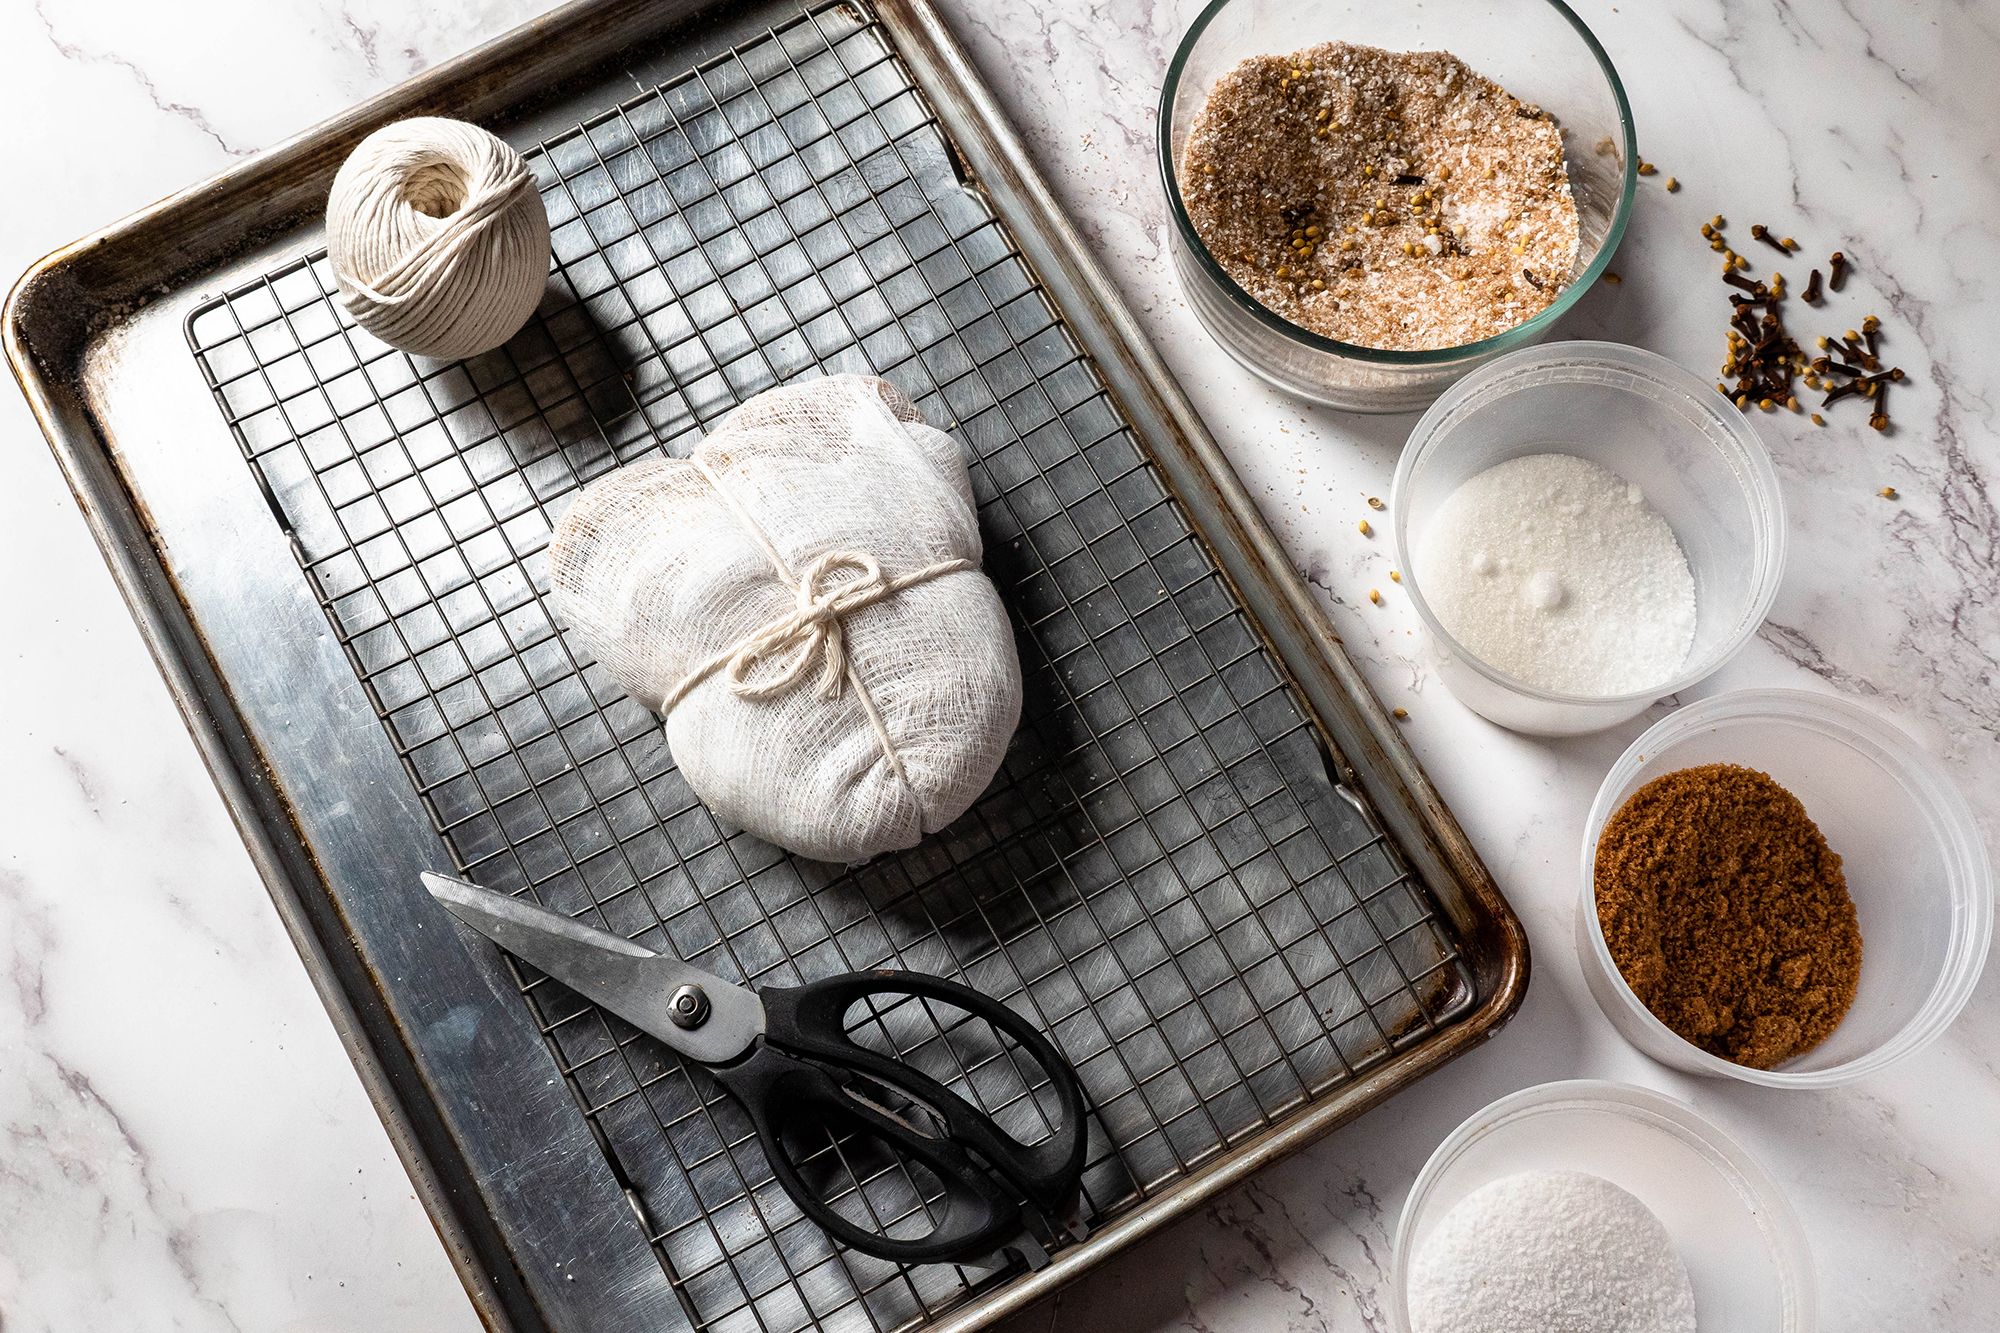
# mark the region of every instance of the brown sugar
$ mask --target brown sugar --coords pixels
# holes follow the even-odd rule
[[[1617,968],[1642,1002],[1676,1034],[1719,1057],[1764,1070],[1814,1048],[1832,1032],[1854,999],[1863,946],[1840,862],[1795,796],[1762,772],[1719,763],[1668,773],[1637,790],[1607,823],[1596,850],[1594,881],[1598,921]]]
[[[1220,77],[1195,120],[1183,152],[1180,186],[1191,222],[1212,256],[1249,296],[1293,324],[1337,340],[1373,348],[1413,350],[1455,347],[1503,332],[1545,310],[1570,282],[1580,234],[1558,127],[1542,109],[1521,102],[1447,52],[1397,53],[1331,41],[1292,53],[1247,58]]]

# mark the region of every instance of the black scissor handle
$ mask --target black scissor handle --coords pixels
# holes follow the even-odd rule
[[[1017,1208],[964,1149],[971,1149],[1040,1210],[1057,1217],[1068,1209],[1076,1192],[1086,1152],[1084,1095],[1069,1063],[1036,1027],[1004,1004],[965,986],[929,974],[882,970],[838,976],[799,987],[762,989],[766,1020],[764,1043],[750,1061],[714,1073],[748,1110],[781,1185],[813,1220],[856,1250],[906,1262],[936,1262],[975,1257],[1014,1237],[1021,1226]],[[1021,1143],[952,1091],[916,1068],[858,1045],[846,1034],[845,1015],[855,1002],[870,997],[904,995],[937,1000],[982,1019],[1012,1038],[1042,1070],[1060,1103],[1061,1122],[1050,1137],[1031,1146]],[[893,1240],[856,1227],[811,1196],[790,1165],[778,1134],[808,1112],[825,1122],[859,1128],[886,1140],[937,1175],[946,1190],[947,1214],[930,1236],[911,1241]],[[833,1069],[850,1070],[910,1096],[943,1118],[946,1139],[930,1138],[854,1099],[830,1074],[803,1062],[772,1059],[781,1051]]]
[[[948,1262],[986,1255],[1021,1232],[1020,1207],[954,1141],[927,1136],[851,1097],[826,1069],[762,1043],[745,1062],[711,1071],[748,1112],[768,1162],[781,1187],[809,1219],[854,1250],[905,1264]],[[943,1212],[929,1234],[906,1240],[857,1225],[830,1206],[799,1174],[782,1140],[787,1127],[798,1123],[879,1138],[929,1170],[944,1188]]]
[[[840,975],[796,988],[760,990],[766,1013],[766,1041],[832,1066],[850,1069],[909,1094],[944,1117],[949,1137],[975,1150],[1043,1212],[1059,1213],[1067,1208],[1081,1174],[1086,1149],[1083,1094],[1071,1066],[1037,1028],[1005,1004],[961,984],[929,974],[887,970]],[[1015,1140],[984,1114],[921,1071],[855,1043],[847,1034],[844,1017],[854,1002],[871,997],[900,995],[935,999],[984,1020],[1013,1039],[1043,1071],[1061,1104],[1061,1123],[1049,1138],[1031,1146]]]

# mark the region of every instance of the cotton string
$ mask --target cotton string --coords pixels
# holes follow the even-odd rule
[[[907,782],[900,756],[872,698],[845,653],[842,618],[920,584],[950,574],[977,570],[977,563],[966,559],[947,560],[908,574],[885,579],[878,561],[868,554],[833,550],[819,556],[797,577],[761,527],[704,462],[690,459],[771,563],[777,579],[796,594],[795,608],[706,660],[684,676],[664,698],[658,711],[664,716],[695,686],[724,667],[732,694],[750,700],[769,700],[795,689],[820,663],[819,698],[831,700],[839,695],[843,681],[850,682],[893,770]],[[748,680],[748,672],[759,662],[790,650],[791,658],[776,677],[758,684]],[[859,570],[862,577],[833,585],[826,578],[835,569]]]
[[[541,300],[548,273],[549,233],[545,209],[533,175],[511,146],[477,126],[445,118],[423,117],[398,122],[369,135],[344,162],[333,183],[327,211],[328,246],[343,305],[364,330],[413,355],[460,360],[495,348],[517,333]]]

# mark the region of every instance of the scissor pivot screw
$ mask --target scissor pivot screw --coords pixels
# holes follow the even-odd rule
[[[711,1002],[699,985],[684,984],[675,991],[669,1003],[669,1017],[674,1025],[683,1029],[693,1029],[701,1027],[709,1018],[711,1011]]]

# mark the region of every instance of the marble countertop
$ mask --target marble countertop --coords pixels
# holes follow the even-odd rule
[[[455,1331],[477,1324],[22,401],[0,392],[0,903],[0,1326],[10,1329]],[[1492,1097],[1547,1079],[1604,1076],[1686,1098],[1749,1146],[1787,1189],[1818,1260],[1822,1325],[1875,1332],[2000,1329],[2000,973],[1990,974],[1944,1040],[1886,1075],[1829,1093],[1789,1095],[1679,1076],[1635,1054],[1585,992],[1570,940],[1580,826],[1602,774],[1646,722],[1553,744],[1497,731],[1449,698],[1419,654],[1414,614],[1388,581],[1386,544],[1355,531],[1366,495],[1383,494],[1410,418],[1357,418],[1309,408],[1260,387],[1217,350],[1184,307],[1166,262],[1151,126],[1160,77],[1195,0],[943,0],[945,9],[1074,217],[1223,444],[1385,703],[1409,709],[1413,744],[1528,927],[1537,964],[1526,1006],[1500,1038],[1021,1318],[1032,1333],[1386,1329],[1384,1281],[1396,1211],[1436,1141]],[[1698,223],[1713,213],[1766,222],[1856,263],[1842,308],[1881,314],[1889,357],[1909,371],[1887,437],[1846,411],[1822,431],[1788,414],[1757,417],[1790,504],[1790,570],[1758,641],[1693,695],[1759,684],[1835,691],[1893,718],[1943,758],[2000,846],[2000,364],[1988,347],[2000,282],[2000,7],[1961,0],[1630,0],[1577,5],[1622,72],[1652,162],[1615,268],[1624,281],[1588,292],[1557,335],[1626,340],[1700,368],[1720,360],[1720,328]],[[13,130],[0,221],[0,271],[12,276],[43,253],[533,15],[544,1],[208,0],[201,13],[131,0],[0,0],[0,106]]]

